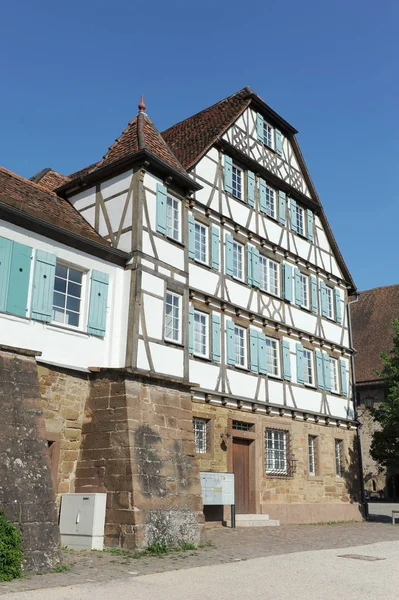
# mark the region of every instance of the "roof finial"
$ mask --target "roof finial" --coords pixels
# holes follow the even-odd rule
[[[140,104],[139,102],[138,108],[140,112],[144,112],[146,108],[146,106],[144,102],[144,94],[142,94],[141,97]]]

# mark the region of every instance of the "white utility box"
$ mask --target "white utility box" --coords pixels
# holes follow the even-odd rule
[[[88,549],[103,550],[106,506],[106,493],[90,493],[86,494],[76,493],[67,493],[62,495],[60,513],[60,524],[61,544],[73,549]]]
[[[212,472],[200,472],[200,478],[202,490],[203,505],[235,505],[234,490],[234,473]]]

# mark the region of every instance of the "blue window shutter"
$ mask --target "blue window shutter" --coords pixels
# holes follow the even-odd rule
[[[264,141],[264,121],[263,116],[258,113],[257,114],[256,119],[256,123],[257,139],[263,143]]]
[[[278,219],[280,224],[285,225],[286,221],[286,193],[280,190],[278,193],[279,200],[278,215]]]
[[[252,250],[252,269],[253,285],[257,287],[261,286],[260,285],[260,278],[259,257],[259,252],[257,248],[253,247]]]
[[[292,231],[297,232],[297,227],[296,202],[292,197],[290,200],[290,211],[291,227]]]
[[[212,360],[220,362],[221,358],[221,320],[220,315],[216,313],[212,313]]]
[[[341,391],[343,396],[348,396],[348,390],[346,372],[346,362],[344,359],[340,359],[340,365],[341,385]]]
[[[229,320],[226,320],[226,346],[227,350],[226,354],[227,358],[227,364],[235,365],[235,338],[234,333],[235,327],[233,321]]]
[[[188,240],[189,258],[194,259],[195,257],[195,222],[194,217],[190,212],[188,215]]]
[[[328,391],[331,391],[331,375],[329,357],[327,354],[323,353],[322,355],[323,359],[324,382],[325,389]]]
[[[296,344],[296,352],[297,374],[297,382],[300,383],[304,383],[304,364],[303,351],[303,347],[300,343]]]
[[[336,319],[337,323],[342,324],[342,313],[341,300],[341,296],[340,292],[338,288],[335,288],[334,291],[335,307],[335,311]]]
[[[233,162],[231,157],[225,154],[224,159],[224,181],[225,191],[229,193],[233,193],[232,182],[232,166]]]
[[[254,207],[255,201],[255,175],[253,172],[249,171],[247,173],[247,197],[248,205],[252,207]]]
[[[311,298],[311,309],[313,313],[317,314],[318,310],[317,288],[317,281],[315,276],[311,276],[310,278]]]
[[[275,129],[275,149],[278,155],[281,156],[282,156],[282,133],[277,129]]]
[[[31,318],[42,321],[47,322],[51,321],[52,315],[54,288],[56,261],[56,255],[46,252],[40,250],[36,250],[35,261],[33,285],[31,312]]]
[[[303,305],[302,304],[301,283],[300,277],[300,273],[299,269],[295,268],[294,270],[295,292],[295,304],[299,306]]]
[[[292,287],[292,266],[284,262],[283,267],[283,298],[286,300],[291,302],[293,298]]]
[[[323,356],[320,350],[317,349],[315,350],[316,364],[317,385],[319,389],[325,389],[324,382],[323,360]]]
[[[225,241],[225,270],[226,274],[233,276],[233,238],[231,234],[226,234]]]
[[[193,306],[189,306],[189,352],[191,355],[194,351],[194,308]]]
[[[220,231],[215,225],[211,225],[211,264],[212,268],[219,270],[219,263],[220,241]]]
[[[328,316],[327,303],[327,297],[326,286],[324,282],[320,280],[320,286],[321,306],[321,312],[322,316],[326,317]]]
[[[88,321],[88,326],[87,330],[90,334],[101,337],[105,336],[106,328],[107,306],[108,292],[109,278],[108,274],[93,269],[91,276],[91,284],[89,310]]]
[[[6,306],[6,311],[12,314],[25,317],[27,316],[28,295],[32,254],[32,248],[28,246],[15,242],[13,242],[9,277],[8,292]]]
[[[283,340],[282,344],[283,366],[283,378],[286,380],[291,381],[291,370],[290,347],[290,342],[287,340]]]
[[[253,252],[254,248],[252,246],[248,245],[247,245],[246,249],[247,257],[247,281],[248,285],[253,285]]]
[[[0,237],[0,311],[6,311],[7,303],[8,289],[10,273],[11,262],[13,242],[6,238]]]
[[[258,372],[259,370],[259,364],[258,335],[258,331],[250,328],[250,367],[251,371]]]
[[[267,365],[266,342],[266,335],[262,332],[258,332],[258,357],[259,373],[263,374],[267,374]]]
[[[166,209],[167,195],[167,191],[166,187],[159,183],[157,184],[156,199],[156,231],[162,234],[166,234]]]
[[[260,178],[259,179],[259,207],[260,211],[266,212],[266,183],[264,179]]]
[[[313,242],[314,238],[313,228],[314,226],[314,219],[313,212],[309,209],[307,209],[307,234],[308,240]]]

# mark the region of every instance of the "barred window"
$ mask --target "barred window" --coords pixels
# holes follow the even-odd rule
[[[209,441],[208,430],[209,419],[194,417],[193,420],[193,424],[195,443],[196,453],[201,454],[205,454],[208,450]]]
[[[266,430],[265,443],[266,467],[266,473],[287,474],[287,436],[288,432],[284,430],[267,428]]]
[[[308,449],[309,471],[309,475],[314,476],[316,475],[317,467],[317,454],[316,456],[317,448],[317,437],[308,435]]]
[[[338,477],[342,477],[343,473],[343,440],[336,439],[335,442],[335,456],[336,474]]]

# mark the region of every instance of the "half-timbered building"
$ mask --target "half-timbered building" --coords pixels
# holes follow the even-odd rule
[[[290,522],[360,519],[356,432],[352,393],[352,347],[348,317],[348,294],[356,289],[336,243],[298,145],[295,129],[247,87],[235,94],[159,134],[140,102],[138,113],[100,161],[68,177],[45,168],[27,184],[64,206],[87,228],[77,243],[76,232],[64,238],[55,216],[47,215],[47,226],[27,236],[9,219],[1,236],[38,249],[29,255],[35,265],[24,289],[23,315],[9,310],[19,293],[13,282],[0,306],[6,333],[3,344],[42,351],[40,379],[47,430],[60,444],[54,469],[56,491],[106,491],[108,495],[106,533],[108,542],[139,546],[160,535],[169,540],[200,538],[203,511],[198,471],[235,472],[238,523],[248,514]],[[218,514],[205,507],[206,518],[229,518],[229,510]],[[55,239],[50,244],[39,235]]]

